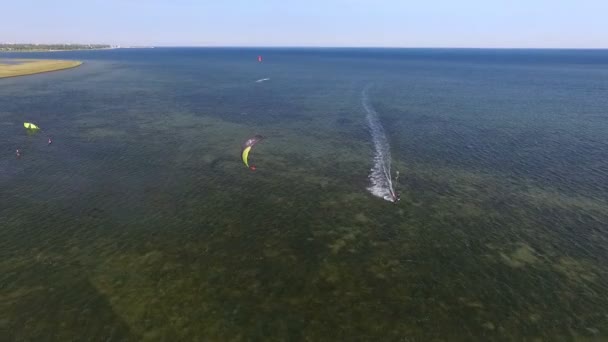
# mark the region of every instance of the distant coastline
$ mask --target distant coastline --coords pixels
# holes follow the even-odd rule
[[[23,76],[31,75],[50,72],[74,68],[84,64],[80,61],[66,60],[40,60],[18,59],[13,60],[9,59],[4,60],[0,58],[0,79],[5,78]]]
[[[0,44],[0,52],[51,52],[64,51],[87,50],[96,50],[113,49],[121,47],[119,46],[114,46],[106,44]]]

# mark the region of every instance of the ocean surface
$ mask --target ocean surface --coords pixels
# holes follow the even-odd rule
[[[0,80],[0,332],[4,340],[91,341],[381,341],[608,340],[608,50],[347,49],[157,48],[41,53],[1,53],[0,58],[50,58],[83,60],[83,66],[64,71]],[[240,160],[242,142],[257,134],[267,137],[249,154],[256,171],[248,170]],[[22,122],[35,122],[43,131],[28,135]]]

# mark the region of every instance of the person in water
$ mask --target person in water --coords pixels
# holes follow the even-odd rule
[[[48,145],[52,144],[52,140],[50,136],[48,139]]]
[[[395,190],[393,197],[393,202],[396,203],[399,201],[400,201],[400,193],[396,191]],[[396,171],[395,184],[395,188],[397,187],[399,180],[399,171]]]
[[[400,201],[400,194],[397,192],[396,192],[390,196],[392,200],[390,200],[394,203],[398,203],[396,202]]]
[[[21,157],[21,153],[20,149],[16,149],[16,157],[19,158]]]

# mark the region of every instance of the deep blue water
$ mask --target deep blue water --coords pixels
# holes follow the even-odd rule
[[[608,338],[608,50],[158,48],[40,53],[0,53],[0,58],[54,58],[83,60],[83,66],[65,71],[0,80],[0,332],[10,340],[395,340],[399,341]],[[390,150],[392,169],[401,173],[394,185],[402,198],[395,205],[368,192],[375,149],[365,106],[376,114]],[[258,170],[251,172],[240,161],[240,143],[257,133],[267,137],[250,155]],[[30,136],[22,129],[24,120],[38,124],[44,131]]]

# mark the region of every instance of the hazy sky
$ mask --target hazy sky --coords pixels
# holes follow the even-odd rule
[[[262,46],[380,46],[403,47],[541,47],[608,48],[608,0],[375,0],[311,0],[303,1],[281,0],[66,0],[5,0],[0,8],[0,42],[26,42],[49,43],[53,42],[102,43],[129,45]]]

